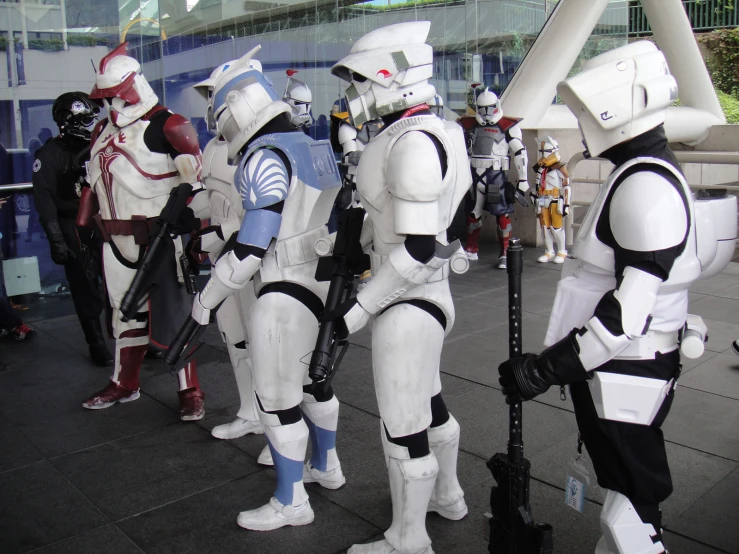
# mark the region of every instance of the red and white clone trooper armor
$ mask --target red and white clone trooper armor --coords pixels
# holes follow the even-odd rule
[[[465,206],[467,213],[467,237],[465,250],[470,260],[478,260],[479,238],[482,226],[482,213],[486,210],[496,217],[497,227],[500,246],[498,268],[506,269],[506,254],[512,227],[509,215],[514,212],[516,194],[522,195],[528,190],[527,171],[528,159],[519,125],[520,118],[505,117],[499,98],[490,88],[486,87],[475,96],[476,115],[462,117],[459,121],[466,133],[473,184]],[[513,185],[507,181],[512,160],[518,177],[517,185]]]
[[[659,504],[673,492],[661,426],[670,410],[680,372],[680,354],[690,358],[701,356],[706,329],[699,317],[688,315],[688,287],[697,279],[719,272],[731,258],[736,238],[736,197],[695,199],[668,144],[663,126],[666,109],[677,97],[677,85],[662,54],[652,42],[641,41],[610,51],[585,62],[582,72],[557,85],[560,97],[577,118],[589,153],[610,160],[615,166],[587,213],[572,249],[575,259],[565,261],[545,340],[549,347],[540,354],[527,354],[504,362],[499,368],[503,393],[529,400],[551,387],[569,385],[580,434],[592,460],[599,484],[606,492],[600,519],[603,536],[596,547],[597,554],[664,554]]]
[[[89,193],[82,199],[78,223],[90,226],[93,216],[104,238],[103,258],[105,278],[112,311],[111,327],[116,344],[114,373],[108,386],[85,401],[82,406],[90,410],[107,408],[118,402],[129,402],[139,398],[139,372],[151,337],[156,346],[167,348],[156,337],[174,337],[173,333],[154,333],[152,328],[165,329],[179,314],[153,310],[153,306],[168,298],[172,299],[169,305],[174,310],[188,298],[181,283],[182,276],[177,260],[183,250],[179,236],[174,240],[176,258],[163,264],[171,271],[171,280],[159,284],[156,301],[150,298],[134,318],[124,322],[120,310],[121,301],[130,286],[148,244],[151,221],[158,216],[168,201],[170,190],[182,183],[192,184],[196,191],[200,190],[201,155],[195,130],[189,121],[158,104],[158,98],[142,74],[139,62],[126,55],[126,43],[111,52],[101,60],[91,98],[100,102],[109,110],[108,119],[98,123],[93,134],[91,156],[88,171]],[[199,385],[193,360],[178,374],[181,415],[182,420],[198,420],[204,416],[203,395]]]
[[[354,298],[338,310],[351,333],[371,324],[374,380],[381,418],[381,437],[389,474],[393,509],[393,520],[382,541],[352,546],[349,553],[433,553],[425,525],[426,511],[433,511],[453,521],[466,517],[467,507],[456,474],[460,427],[447,410],[440,393],[439,367],[443,339],[454,323],[454,309],[448,283],[450,268],[463,273],[470,264],[458,243],[447,245],[446,231],[456,210],[471,184],[462,129],[456,123],[443,121],[430,111],[429,103],[436,92],[430,82],[433,61],[432,46],[425,44],[431,23],[422,21],[393,25],[370,32],[355,43],[348,56],[338,62],[331,71],[350,85],[345,92],[353,124],[362,125],[381,117],[385,126],[366,144],[357,169],[357,191],[367,214],[363,231],[363,243],[371,244],[372,279]]]

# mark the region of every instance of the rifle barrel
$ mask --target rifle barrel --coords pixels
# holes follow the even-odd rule
[[[523,249],[519,238],[511,238],[507,254],[507,265],[509,296],[509,358],[517,357],[522,355],[522,303],[521,299],[522,291]],[[511,463],[519,463],[524,459],[522,432],[522,404],[519,400],[510,404],[509,409],[509,429],[508,458]]]

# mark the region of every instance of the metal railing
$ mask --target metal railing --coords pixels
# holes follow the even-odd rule
[[[0,194],[7,192],[14,192],[27,190],[31,190],[33,187],[32,183],[15,183],[17,184],[5,185],[0,185]]]
[[[739,2],[726,0],[683,0],[683,6],[694,31],[709,31],[721,28],[739,27]],[[650,26],[640,2],[632,0],[629,6],[629,36],[644,36],[652,33]]]

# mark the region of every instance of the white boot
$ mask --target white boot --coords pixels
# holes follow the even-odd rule
[[[277,487],[274,495],[268,504],[257,509],[241,512],[236,522],[243,528],[260,531],[274,530],[284,526],[297,526],[311,523],[314,517],[302,479],[302,471],[309,434],[307,426],[302,419],[294,424],[280,425],[278,415],[259,412],[271,448],[277,476]]]
[[[388,456],[388,468],[393,509],[393,520],[391,526],[385,533],[385,539],[374,543],[354,545],[348,550],[348,554],[432,554],[431,541],[426,530],[425,521],[426,512],[439,469],[436,459],[433,453],[421,458],[410,459],[406,448],[391,443],[387,440],[383,431],[383,445]]]
[[[274,464],[269,444],[264,447],[259,456],[257,460],[258,464],[264,466],[273,467]]]
[[[547,263],[551,261],[555,258],[554,245],[552,234],[550,231],[550,229],[542,226],[542,233],[545,245],[545,253],[537,259],[539,263]]]
[[[566,237],[564,228],[560,228],[558,229],[552,228],[552,232],[554,236],[557,246],[557,253],[553,261],[558,264],[562,264],[567,257],[566,242]]]
[[[657,535],[652,524],[644,523],[627,497],[615,491],[607,490],[605,500],[600,516],[600,523],[603,536],[596,547],[596,554],[665,554],[665,548],[661,542],[653,543],[652,536]]]
[[[256,409],[253,387],[253,379],[251,363],[248,348],[236,348],[234,344],[227,343],[228,352],[232,364],[240,398],[241,405],[236,420],[230,423],[213,427],[212,434],[215,438],[227,440],[235,439],[248,434],[263,434],[264,431]]]
[[[439,472],[429,504],[428,511],[437,513],[444,518],[451,520],[460,520],[467,515],[468,509],[464,499],[464,493],[457,479],[457,464],[460,435],[460,426],[451,413],[447,422],[437,428],[429,428],[428,433],[430,448],[437,460],[439,468]]]
[[[310,438],[312,446],[311,460],[305,464],[303,471],[303,479],[305,483],[317,483],[325,488],[334,490],[340,488],[346,483],[336,451],[336,431],[338,423],[339,405],[338,399],[334,396],[329,400],[324,402],[317,402],[312,395],[304,393],[301,408],[310,432]]]

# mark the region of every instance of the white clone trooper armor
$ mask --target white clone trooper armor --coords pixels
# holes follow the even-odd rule
[[[285,92],[282,99],[290,106],[292,112],[291,117],[291,122],[295,127],[302,128],[307,128],[311,126],[311,117],[310,112],[312,100],[312,94],[308,86],[303,82],[292,77],[298,71],[294,70],[287,70],[288,80]]]
[[[559,145],[553,138],[547,136],[546,140],[537,141],[539,145],[539,160],[535,166],[536,176],[535,188],[531,193],[531,198],[534,204],[540,224],[545,246],[545,252],[537,261],[543,263],[553,262],[559,264],[563,263],[567,256],[564,218],[568,215],[571,202],[571,188],[569,184],[569,177],[566,167],[560,160]],[[556,253],[554,247],[555,242],[557,247]]]
[[[106,286],[113,311],[112,328],[116,343],[115,368],[110,385],[82,404],[89,409],[107,408],[118,402],[129,402],[139,397],[139,375],[141,364],[150,340],[158,346],[166,348],[169,344],[156,344],[157,338],[150,327],[149,308],[145,301],[136,318],[123,322],[120,310],[122,299],[129,288],[148,244],[151,222],[160,215],[169,198],[170,191],[182,183],[193,184],[194,194],[203,189],[200,183],[201,156],[195,131],[189,121],[159,105],[157,97],[142,74],[140,66],[136,60],[126,55],[126,43],[111,52],[101,60],[91,98],[105,105],[110,113],[107,120],[99,122],[93,134],[88,173],[91,195],[83,201],[81,212],[88,211],[80,222],[88,225],[95,210],[100,212],[94,217],[104,239],[103,258]],[[181,411],[182,420],[202,419],[204,413],[202,405],[203,395],[198,382],[193,360],[179,372]],[[175,259],[171,261],[177,268],[169,284],[174,291],[183,291],[181,268]],[[205,195],[198,195],[190,205],[197,215]],[[182,241],[178,237],[174,240],[176,260],[182,253]],[[177,319],[178,313],[159,314],[161,319]],[[97,199],[98,210],[87,209],[93,202]],[[146,134],[150,128],[157,131]],[[166,296],[161,290],[158,297]],[[158,299],[149,300],[153,305]]]
[[[677,97],[677,89],[662,53],[650,42],[636,42],[587,61],[582,73],[559,84],[558,92],[571,111],[578,116],[585,143],[591,154],[610,158],[617,166],[601,189],[586,216],[572,250],[575,259],[565,265],[552,312],[546,342],[551,345],[569,335],[575,341],[582,368],[591,374],[587,382],[599,419],[641,426],[660,425],[667,412],[679,372],[677,362],[672,362],[671,378],[657,379],[666,360],[675,359],[682,335],[690,339],[683,342],[682,355],[700,356],[706,327],[696,316],[687,316],[689,285],[701,276],[703,267],[713,273],[728,261],[723,250],[736,235],[736,199],[696,200],[669,149],[661,126],[667,106]],[[644,523],[636,511],[647,502],[628,498],[621,492],[608,489],[600,520],[604,535],[596,552],[614,554],[657,554],[665,551],[661,542],[652,540],[659,532],[659,524]],[[660,434],[654,446],[643,441],[634,449],[665,451]],[[634,491],[634,496],[666,497],[668,492]],[[670,480],[666,464],[661,479]]]
[[[513,191],[506,186],[511,159],[519,179],[515,187],[520,195],[529,189],[527,178],[528,155],[524,146],[518,118],[504,117],[502,107],[496,94],[487,87],[476,96],[475,104],[476,112],[475,117],[463,117],[460,122],[467,132],[469,147],[469,163],[472,171],[473,185],[468,209],[466,253],[471,260],[477,260],[479,249],[479,236],[482,225],[481,219],[483,211],[487,210],[496,217],[500,244],[499,261],[498,267],[502,269],[506,268],[506,254],[512,226],[508,215],[514,212]]]
[[[318,257],[316,244],[330,241],[326,225],[340,183],[329,141],[315,141],[296,129],[290,120],[291,107],[281,100],[253,62],[258,46],[216,78],[212,106],[218,134],[225,142],[228,158],[236,167],[232,183],[244,212],[234,240],[221,254],[206,286],[193,303],[192,318],[202,325],[208,324],[210,313],[224,300],[253,284],[257,299],[250,308],[247,327],[254,380],[256,410],[266,435],[277,475],[277,488],[268,505],[240,513],[237,522],[243,528],[265,531],[288,525],[306,525],[315,518],[303,484],[314,482],[334,490],[345,483],[335,448],[339,403],[331,391],[320,394],[303,387],[310,384],[304,359],[314,349],[328,284],[315,281]],[[312,456],[307,464],[304,460],[309,434],[312,442]]]
[[[370,32],[355,43],[348,56],[335,65],[331,72],[350,84],[346,92],[352,121],[363,125],[381,116],[387,117],[383,129],[366,145],[359,162],[356,183],[361,202],[367,212],[363,236],[371,247],[372,279],[346,308],[344,319],[350,334],[371,323],[376,392],[382,421],[381,436],[389,473],[393,508],[393,522],[382,541],[351,547],[349,553],[432,553],[430,539],[425,528],[425,513],[432,510],[449,519],[460,519],[468,513],[463,494],[456,477],[459,425],[447,411],[440,396],[439,365],[443,339],[454,323],[454,310],[448,282],[450,268],[463,273],[469,264],[460,247],[447,244],[446,229],[470,185],[462,128],[432,115],[427,104],[436,92],[428,82],[432,74],[432,47],[424,43],[430,28],[429,21],[396,24]]]
[[[206,188],[210,202],[210,225],[219,228],[201,237],[201,250],[208,253],[212,266],[216,264],[226,242],[240,229],[244,214],[241,195],[233,185],[236,167],[228,164],[227,144],[219,134],[213,117],[212,102],[215,83],[220,75],[236,62],[230,61],[216,68],[208,79],[193,86],[207,101],[209,130],[217,135],[208,144],[203,153],[203,164],[202,181]],[[234,421],[213,427],[212,436],[221,439],[234,439],[250,433],[260,434],[264,432],[258,416],[254,392],[251,358],[249,353],[248,324],[249,310],[256,300],[253,284],[249,283],[242,289],[225,299],[216,314],[218,328],[227,347],[236,380],[241,406]],[[258,459],[261,465],[273,465],[269,448],[265,447]],[[257,60],[249,60],[252,68],[259,70],[261,66]]]

